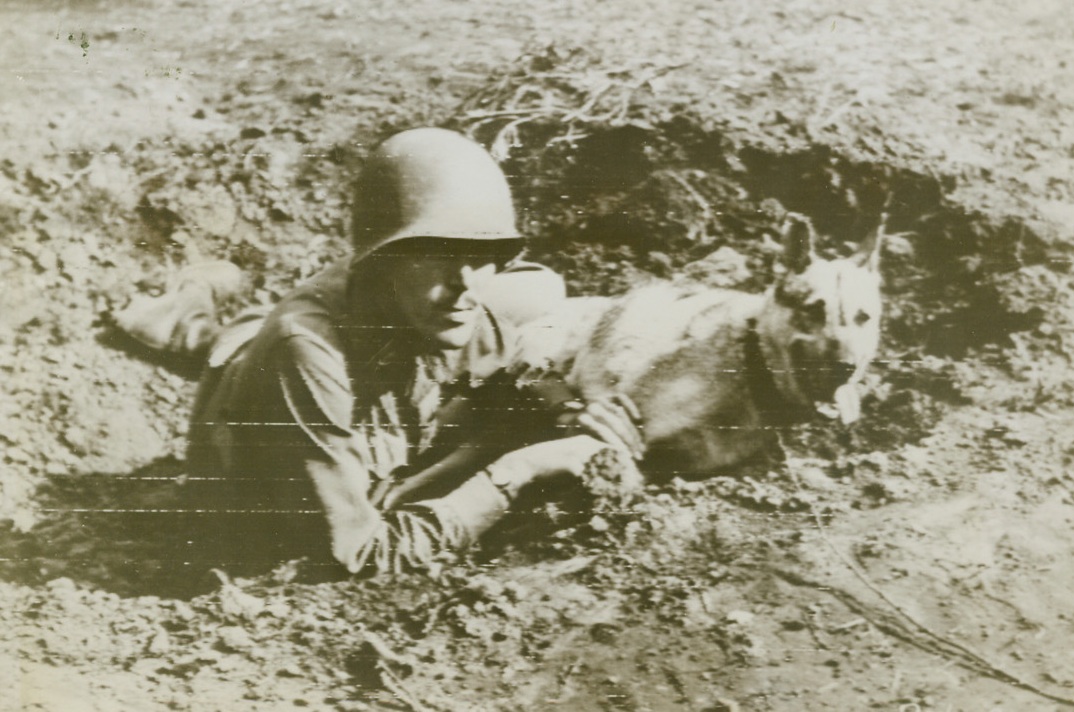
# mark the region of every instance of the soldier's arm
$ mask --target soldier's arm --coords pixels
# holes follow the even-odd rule
[[[327,519],[333,557],[353,573],[377,573],[427,568],[442,551],[467,547],[507,510],[508,499],[477,467],[470,469],[466,480],[446,496],[414,503],[385,512],[371,501],[372,472],[388,472],[405,464],[405,444],[401,441],[393,448],[391,426],[386,423],[382,430],[351,428],[350,421],[354,399],[344,360],[335,349],[313,336],[295,335],[285,340],[274,365],[289,415],[300,435],[295,446],[304,448],[303,469],[313,483]]]

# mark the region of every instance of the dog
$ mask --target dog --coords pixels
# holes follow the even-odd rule
[[[559,308],[527,325],[520,333],[517,352],[522,362],[515,367],[524,374],[560,373],[583,401],[625,393],[641,412],[648,454],[645,461],[662,463],[662,470],[686,477],[699,477],[740,464],[767,447],[778,429],[812,417],[818,408],[835,412],[845,424],[859,419],[858,383],[878,350],[882,304],[879,266],[884,222],[864,240],[854,257],[826,260],[815,253],[816,234],[809,219],[790,213],[782,228],[782,254],[776,282],[762,294],[661,282],[635,289],[619,297],[580,297],[567,299]]]

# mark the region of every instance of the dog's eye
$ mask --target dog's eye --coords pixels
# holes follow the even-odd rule
[[[862,326],[869,322],[872,316],[863,310],[859,310],[854,317],[854,321],[857,326]]]
[[[803,306],[803,312],[806,318],[811,322],[817,324],[823,324],[826,320],[826,303],[822,298],[808,303]]]

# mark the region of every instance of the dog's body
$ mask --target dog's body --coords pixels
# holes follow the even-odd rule
[[[577,298],[568,300],[560,309],[527,326],[520,341],[529,369],[560,371],[584,400],[624,393],[640,408],[649,452],[684,476],[697,476],[736,464],[762,450],[777,427],[808,418],[818,404],[833,401],[845,423],[858,418],[856,384],[878,349],[881,302],[878,266],[880,229],[856,257],[829,261],[817,258],[812,250],[813,232],[807,220],[791,216],[784,234],[784,272],[765,294],[660,283],[637,289],[619,298]]]

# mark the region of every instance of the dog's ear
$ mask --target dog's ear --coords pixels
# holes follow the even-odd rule
[[[883,239],[885,232],[888,217],[887,213],[883,213],[875,230],[871,231],[862,242],[853,260],[857,265],[875,272],[879,270]]]
[[[782,229],[782,237],[783,249],[782,262],[792,273],[802,273],[811,263],[815,257],[814,246],[815,235],[813,227],[809,219],[802,215],[795,213],[787,213]]]

